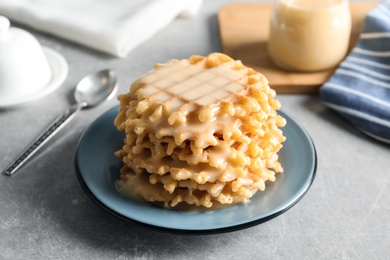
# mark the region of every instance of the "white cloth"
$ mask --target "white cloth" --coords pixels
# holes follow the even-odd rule
[[[148,39],[178,16],[189,17],[195,16],[201,5],[203,0],[0,0],[0,15],[6,16],[12,21],[25,25],[40,31],[49,33],[119,57],[124,57],[133,49]]]

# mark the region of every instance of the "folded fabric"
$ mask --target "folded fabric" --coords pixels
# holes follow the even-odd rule
[[[319,93],[321,98],[326,105],[335,110],[363,132],[376,139],[390,144],[390,0],[379,2],[378,6],[368,12],[359,41],[352,51],[340,65],[332,76],[320,89]]]
[[[201,5],[203,0],[54,0],[11,0],[0,0],[0,15],[8,17],[11,21],[20,23],[38,30],[52,34],[119,57],[124,57],[133,49],[152,36],[157,32],[164,27],[180,14],[186,17],[195,16]]]

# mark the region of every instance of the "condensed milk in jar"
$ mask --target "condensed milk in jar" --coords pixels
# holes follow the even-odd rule
[[[271,23],[268,47],[269,54],[277,66],[287,70],[298,71],[319,71],[331,68],[337,65],[345,56],[348,50],[351,27],[351,18],[348,0],[275,0],[271,16]]]

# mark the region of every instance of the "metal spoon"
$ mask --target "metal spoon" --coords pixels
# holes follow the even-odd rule
[[[115,72],[108,70],[104,70],[91,74],[82,79],[77,86],[74,93],[74,97],[77,103],[75,104],[61,115],[40,134],[18,157],[15,161],[10,164],[3,173],[8,176],[11,176],[34,154],[51,138],[65,126],[76,114],[80,110],[84,108],[96,106],[106,100],[112,98],[115,94],[118,88],[117,78]]]

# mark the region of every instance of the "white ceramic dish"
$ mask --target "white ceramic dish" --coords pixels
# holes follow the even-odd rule
[[[57,52],[51,49],[46,47],[42,47],[50,67],[52,71],[52,77],[48,84],[44,87],[32,93],[25,95],[22,94],[18,96],[12,98],[6,97],[0,97],[0,108],[6,108],[11,107],[18,106],[23,104],[43,97],[49,94],[58,88],[65,80],[68,73],[68,65],[64,57]]]

